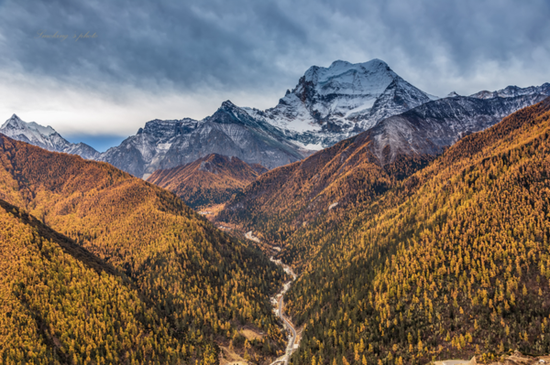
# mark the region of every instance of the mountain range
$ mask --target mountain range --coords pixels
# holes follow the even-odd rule
[[[166,121],[156,120],[148,122],[136,135],[128,138],[122,142],[120,146],[111,148],[101,155],[100,160],[108,162],[115,166],[136,176],[146,178],[158,169],[165,169],[189,163],[213,153],[236,157],[247,163],[253,164],[258,163],[269,169],[299,160],[308,154],[306,150],[288,141],[279,129],[266,122],[255,119],[229,101],[225,101],[213,115],[200,121],[188,119],[176,121]]]
[[[90,146],[84,143],[73,144],[65,139],[50,126],[45,127],[34,122],[24,122],[14,113],[0,128],[0,133],[17,140],[29,143],[53,152],[61,152],[78,155],[86,159],[94,160],[99,158],[100,153]]]
[[[412,87],[380,60],[359,64],[337,61],[327,68],[311,67],[275,108],[262,111],[238,107],[227,100],[212,116],[201,120],[151,121],[119,145],[102,154],[83,144],[71,144],[51,128],[23,122],[15,115],[2,125],[0,133],[0,363],[199,363],[203,365],[241,363],[313,365],[384,364],[423,364],[444,359],[474,359],[471,363],[515,361],[517,351],[537,356],[550,353],[550,84],[525,88],[511,86],[502,90],[437,98]],[[219,212],[209,220],[186,205],[198,210],[218,203]],[[289,334],[286,352],[285,331]]]
[[[221,221],[243,225],[245,231],[255,228],[269,240],[280,240],[282,234],[289,235],[318,216],[322,212],[326,212],[334,204],[338,204],[338,209],[355,204],[358,200],[369,199],[390,189],[397,180],[403,179],[422,167],[462,137],[485,129],[497,123],[504,117],[522,108],[544,100],[545,96],[537,93],[501,98],[482,99],[458,96],[431,101],[399,115],[384,119],[371,129],[318,152],[298,162],[269,171],[228,202],[217,218]],[[277,225],[269,224],[270,229],[259,228],[277,216]],[[288,196],[294,197],[290,202]]]
[[[187,118],[179,120],[154,120],[149,122],[134,135],[129,137],[119,145],[101,154],[83,143],[75,144],[69,143],[50,127],[42,127],[35,123],[24,123],[15,115],[0,128],[0,133],[54,151],[77,154],[85,158],[107,162],[144,180],[158,169],[166,169],[187,164],[213,153],[237,158],[249,164],[260,164],[269,169],[301,160],[317,150],[331,146],[340,141],[376,127],[382,120],[412,111],[429,115],[429,120],[446,117],[451,124],[445,130],[437,131],[438,136],[430,136],[430,144],[425,144],[423,136],[432,133],[428,126],[404,124],[397,130],[384,132],[387,138],[397,138],[396,145],[390,148],[403,148],[403,138],[417,138],[417,145],[406,144],[419,154],[440,151],[467,134],[490,126],[506,115],[525,106],[532,105],[550,94],[550,84],[524,88],[512,86],[493,92],[483,91],[464,98],[452,92],[446,99],[440,99],[418,89],[399,76],[383,61],[375,59],[368,62],[355,64],[337,60],[327,68],[314,66],[307,70],[293,90],[289,90],[275,107],[264,111],[235,105],[228,100],[211,116],[199,121]],[[409,120],[410,114],[403,117]],[[416,109],[425,105],[425,109]]]

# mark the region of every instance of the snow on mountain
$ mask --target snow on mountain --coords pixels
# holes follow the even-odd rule
[[[111,148],[103,154],[100,159],[146,180],[154,171],[187,164],[213,153],[228,156],[234,156],[250,164],[260,164],[270,169],[299,160],[309,153],[302,148],[289,141],[279,129],[264,121],[253,118],[245,110],[234,105],[229,101],[225,101],[213,115],[200,121],[190,119],[174,120],[154,120],[146,123],[145,128],[139,130],[137,134],[129,137],[118,146]]]
[[[377,137],[375,145],[390,146],[390,151],[405,150],[434,153],[465,135],[496,123],[499,119],[521,108],[535,103],[550,94],[550,84],[525,88],[512,86],[493,92],[483,91],[464,98],[453,92],[443,99],[423,92],[400,77],[383,61],[375,59],[368,62],[355,64],[343,61],[335,61],[328,68],[313,66],[307,70],[293,90],[289,90],[274,108],[262,111],[254,108],[241,108],[226,100],[212,116],[199,121],[187,118],[176,120],[152,120],[120,144],[101,154],[85,144],[72,144],[65,140],[52,128],[23,122],[15,114],[0,129],[0,133],[50,150],[76,154],[85,158],[106,161],[123,170],[145,179],[156,170],[188,164],[213,153],[226,156],[234,156],[250,164],[260,164],[270,169],[302,159],[314,150],[319,150],[365,131],[374,130]],[[377,128],[383,122],[385,127]],[[406,114],[414,109],[414,114]]]
[[[368,138],[372,141],[368,146],[383,164],[393,162],[398,154],[415,155],[435,155],[443,152],[444,148],[449,147],[465,136],[491,127],[507,116],[521,109],[535,104],[549,97],[542,93],[534,93],[507,97],[480,98],[457,96],[445,98],[427,103],[401,114],[385,119],[366,133],[364,138]]]
[[[57,148],[65,148],[68,146],[69,142],[65,140],[50,126],[45,127],[33,122],[28,123],[23,121],[14,113],[11,118],[6,121],[0,128],[0,132],[11,138],[19,140],[36,145],[49,150],[53,150],[57,151]]]
[[[274,108],[265,111],[249,108],[244,109],[254,118],[264,120],[282,129],[291,140],[309,148],[323,148],[363,131],[371,128],[383,119],[400,113],[437,98],[418,89],[400,77],[383,61],[375,59],[368,62],[354,64],[344,61],[335,61],[327,68],[315,66],[308,69],[295,88],[287,93]]]
[[[550,83],[546,83],[540,86],[532,86],[524,88],[521,88],[517,86],[509,86],[503,89],[495,91],[488,91],[484,90],[471,95],[471,97],[482,99],[487,99],[499,97],[502,98],[508,98],[526,95],[541,94],[546,95],[550,95]]]
[[[0,133],[14,139],[35,145],[50,151],[67,153],[79,155],[84,158],[89,159],[95,159],[100,156],[98,151],[83,143],[74,144],[67,141],[50,126],[45,127],[34,122],[24,122],[14,113],[11,118],[6,121],[0,128]]]

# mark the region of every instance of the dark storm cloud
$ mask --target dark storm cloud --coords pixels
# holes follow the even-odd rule
[[[307,45],[307,35],[302,25],[287,17],[277,4],[254,1],[221,2],[201,1],[181,3],[165,1],[155,2],[63,1],[7,2],[2,5],[0,31],[3,37],[3,64],[21,67],[25,72],[50,75],[75,82],[100,81],[130,83],[142,87],[165,82],[174,83],[179,89],[189,89],[208,82],[217,88],[230,85],[247,86],[260,74],[268,71],[271,55],[288,55],[295,47]],[[56,34],[69,35],[67,39],[43,37]],[[81,39],[72,38],[87,33],[98,37]]]
[[[256,0],[129,1],[7,1],[0,4],[0,71],[24,75],[32,80],[53,79],[59,88],[87,90],[93,95],[109,95],[109,102],[125,106],[132,91],[138,90],[152,95],[169,91],[181,95],[201,93],[225,99],[230,98],[249,106],[271,107],[287,88],[292,88],[310,65],[327,66],[337,58],[359,63],[374,58],[384,59],[401,76],[424,90],[441,95],[452,90],[473,93],[481,88],[494,89],[514,83],[524,86],[550,81],[550,2],[546,0],[515,1],[511,0],[410,1],[404,0],[357,1],[349,0],[260,1]],[[272,98],[269,105],[258,105],[260,96]],[[39,34],[52,35],[56,33],[68,38],[41,38]],[[72,37],[86,33],[97,37],[76,40]]]
[[[505,0],[499,1],[437,1],[403,2],[391,1],[384,4],[380,13],[381,23],[386,24],[394,30],[388,28],[383,37],[390,43],[401,49],[421,66],[442,51],[462,73],[468,73],[478,61],[494,61],[505,64],[515,59],[531,62],[532,51],[540,47],[550,51],[550,25],[547,20],[550,15],[550,1],[539,1],[525,2]]]

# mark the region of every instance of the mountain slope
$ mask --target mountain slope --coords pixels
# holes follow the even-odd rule
[[[499,97],[483,99],[468,97],[456,97],[441,99],[427,103],[404,113],[388,118],[368,132],[373,141],[372,150],[383,164],[392,161],[401,154],[415,155],[438,154],[464,136],[487,128],[495,124],[505,117],[516,111],[544,100],[550,93],[550,88],[544,92],[526,93],[521,95],[504,98]]]
[[[179,121],[164,121],[156,120],[147,123],[144,129],[140,129],[136,135],[128,138],[119,146],[111,148],[102,155],[100,159],[136,176],[146,178],[155,171],[159,169],[165,169],[189,163],[213,153],[228,156],[234,156],[250,164],[258,163],[269,169],[296,161],[307,155],[307,151],[288,141],[280,130],[267,123],[253,118],[227,100],[212,116],[200,121],[186,119]]]
[[[366,138],[367,134],[361,134],[318,152],[304,160],[266,172],[228,202],[225,207],[217,216],[218,221],[240,225],[244,231],[254,230],[255,234],[263,239],[276,245],[284,245],[286,241],[294,232],[342,209],[347,209],[349,205],[353,206],[358,201],[369,200],[390,189],[401,176],[424,166],[430,156],[412,157],[403,156],[403,159],[387,166],[382,166],[368,147],[370,143]]]
[[[53,152],[61,152],[78,155],[84,158],[93,160],[98,158],[100,154],[95,149],[84,143],[73,144],[67,141],[50,126],[44,127],[34,122],[27,123],[21,120],[17,115],[13,114],[11,118],[6,121],[0,128],[0,133],[17,140],[29,143]]]
[[[186,204],[195,209],[226,202],[234,194],[242,191],[245,186],[256,179],[259,175],[268,170],[259,166],[251,166],[235,157],[228,157],[216,154],[212,154],[186,165],[164,170],[158,170],[146,180],[151,183],[171,191],[180,197]],[[259,169],[260,173],[253,168]]]
[[[385,119],[369,130],[310,156],[304,160],[266,173],[226,205],[225,209],[219,214],[218,219],[243,226],[246,231],[253,230],[260,236],[279,245],[284,245],[286,239],[304,226],[313,224],[317,221],[324,225],[327,219],[337,211],[351,207],[363,201],[371,199],[392,188],[396,182],[410,175],[463,136],[489,127],[516,110],[542,100],[545,96],[534,94],[507,98],[495,98],[483,100],[469,97],[452,97],[429,102],[402,114]]]
[[[275,292],[283,277],[282,271],[260,254],[223,234],[183,204],[175,195],[123,172],[105,163],[84,160],[77,156],[47,152],[37,147],[0,136],[0,198],[23,208],[57,231],[66,235],[100,258],[126,274],[133,282],[140,294],[156,307],[162,318],[185,343],[195,349],[193,356],[200,359],[216,355],[217,349],[213,341],[226,345],[231,339],[237,352],[243,349],[244,339],[240,333],[241,326],[246,325],[269,334],[252,342],[247,350],[250,357],[258,361],[273,354],[282,344],[283,339],[269,302],[269,295]]]
[[[255,109],[245,108],[253,117],[264,120],[283,129],[289,138],[302,143],[310,148],[328,147],[341,140],[371,128],[383,119],[403,112],[427,102],[434,98],[410,84],[399,76],[383,61],[375,59],[364,63],[352,64],[345,61],[335,61],[327,68],[314,66],[307,70],[294,89],[285,95],[276,107],[262,112]]]
[[[192,358],[182,351],[183,340],[172,337],[169,327],[156,310],[143,301],[139,293],[124,276],[117,273],[113,268],[91,254],[68,238],[50,229],[34,218],[16,207],[0,199],[0,340],[0,362],[8,363],[82,363],[86,361],[126,363],[156,360],[167,362]]]
[[[312,259],[300,267],[303,273],[290,290],[287,301],[290,313],[299,325],[307,322],[301,345],[292,362],[296,364],[309,364],[313,355],[320,363],[363,361],[370,363],[425,363],[437,359],[478,357],[478,361],[488,361],[512,349],[534,354],[548,353],[550,346],[548,320],[550,313],[549,261],[550,257],[550,174],[550,98],[536,105],[517,112],[488,130],[467,136],[451,147],[427,167],[401,182],[375,200],[349,210],[331,230],[305,232],[290,245],[307,246]]]

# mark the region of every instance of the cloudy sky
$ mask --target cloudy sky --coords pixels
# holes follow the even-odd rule
[[[327,66],[338,59],[355,63],[380,58],[402,77],[424,91],[441,96],[453,91],[466,95],[485,89],[494,90],[510,85],[527,86],[550,82],[550,0],[474,0],[447,1],[433,0],[328,1],[322,0],[249,0],[123,1],[65,0],[33,1],[0,1],[0,120],[6,120],[15,112],[24,120],[52,126],[71,141],[85,141],[101,150],[136,132],[148,120],[190,117],[200,119],[213,113],[223,101],[229,99],[238,105],[263,109],[275,106],[286,90],[294,87],[302,74],[312,65]]]

